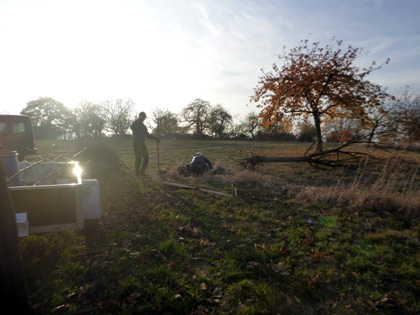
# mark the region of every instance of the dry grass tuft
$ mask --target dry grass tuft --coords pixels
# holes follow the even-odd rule
[[[275,165],[264,166],[264,171],[245,169],[235,164],[223,165],[226,173],[215,175],[208,175],[196,177],[186,177],[178,174],[177,169],[180,165],[169,168],[165,171],[166,180],[218,190],[231,191],[235,189],[243,193],[250,193],[268,198],[273,198],[277,195],[287,193],[289,198],[304,204],[320,202],[333,206],[340,206],[357,211],[370,211],[382,216],[388,213],[400,213],[412,217],[420,215],[420,200],[419,171],[420,165],[418,161],[408,161],[394,156],[389,158],[382,163],[373,162],[368,159],[362,159],[354,171],[335,177],[332,172],[324,171],[317,173],[310,169],[305,168],[301,165],[293,166],[286,164],[277,165],[277,170],[272,169]],[[325,185],[322,179],[329,179],[329,184]],[[308,176],[312,176],[316,174],[315,178],[308,180]]]
[[[296,199],[303,203],[322,202],[332,206],[342,206],[357,211],[370,211],[380,215],[399,212],[411,217],[415,217],[420,215],[420,196],[418,192],[411,192],[407,194],[382,192],[381,190],[373,190],[357,188],[345,188],[336,186],[334,187],[308,187],[300,190],[296,187],[290,190],[290,194],[295,196]]]
[[[282,186],[278,182],[278,178],[270,175],[247,169],[242,168],[231,164],[229,167],[223,166],[225,172],[221,174],[200,176],[196,177],[192,176],[186,177],[178,174],[178,165],[167,169],[164,171],[165,175],[164,174],[165,179],[170,181],[193,185],[198,185],[202,187],[209,187],[217,189],[230,190],[239,189],[242,191],[269,191],[273,193],[280,192],[284,190]]]

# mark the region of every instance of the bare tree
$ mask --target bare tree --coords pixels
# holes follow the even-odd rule
[[[183,120],[188,128],[194,130],[194,134],[200,137],[204,135],[204,132],[208,129],[211,106],[209,102],[200,99],[196,99],[185,107],[182,111],[182,116]]]
[[[380,136],[385,132],[388,120],[393,110],[393,108],[392,107],[388,108],[381,106],[376,110],[371,113],[368,118],[370,130],[369,132],[368,143],[372,143],[375,136],[381,137]]]
[[[391,104],[392,109],[387,118],[388,122],[387,131],[388,138],[392,138],[394,144],[399,141],[410,143],[416,143],[420,141],[420,94],[411,92],[410,87],[406,87],[402,94],[395,102]]]
[[[75,118],[76,122],[74,124],[73,130],[76,134],[78,138],[82,137],[86,137],[92,136],[96,138],[101,138],[105,125],[105,118],[106,118],[103,107],[100,105],[85,101],[80,103],[74,111]]]
[[[178,119],[177,115],[167,110],[164,111],[160,109],[157,109],[152,113],[153,121],[156,125],[152,132],[159,136],[168,136],[172,135],[176,133],[178,128]]]
[[[342,110],[338,109],[336,115],[326,120],[322,126],[323,133],[329,142],[338,142],[343,143],[351,139],[355,136],[360,135],[363,129],[363,125],[371,127],[371,124],[366,124],[367,118],[366,116],[363,120],[360,120],[353,115],[349,114]]]
[[[130,99],[125,100],[121,99],[114,100],[107,100],[102,103],[106,116],[106,128],[110,131],[117,135],[125,135],[130,126],[132,119],[134,115],[134,109],[135,103]]]
[[[218,105],[211,109],[209,120],[209,129],[217,138],[221,139],[225,136],[226,130],[229,126],[232,127],[232,118],[231,114],[229,114],[227,110],[222,107],[222,105]]]
[[[256,138],[255,137],[255,132],[256,132],[260,129],[258,113],[257,115],[255,112],[249,112],[245,117],[240,123],[239,128],[239,130],[245,134],[250,134],[252,139]]]

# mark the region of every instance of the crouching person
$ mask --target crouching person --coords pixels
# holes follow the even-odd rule
[[[186,165],[186,170],[187,174],[185,175],[193,175],[198,176],[202,175],[206,172],[210,172],[210,174],[213,170],[213,166],[209,159],[208,159],[203,155],[199,152],[197,152],[193,157],[193,158],[190,164]]]

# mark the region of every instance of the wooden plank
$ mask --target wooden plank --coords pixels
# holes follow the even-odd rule
[[[219,192],[211,190],[198,187],[195,187],[187,185],[175,183],[169,182],[163,182],[163,184],[170,186],[179,187],[177,188],[192,189],[199,190],[207,193],[214,194],[222,196],[231,197],[231,195],[229,194]]]

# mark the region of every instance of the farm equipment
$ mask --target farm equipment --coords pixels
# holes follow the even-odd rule
[[[82,179],[82,169],[77,161],[58,162],[53,160],[42,160],[35,162],[24,161],[17,163],[16,151],[0,151],[7,178],[9,191],[14,205],[19,238],[34,233],[55,232],[67,230],[84,229],[94,227],[101,216],[100,193],[99,182],[95,179]]]
[[[17,151],[19,159],[23,160],[25,156],[31,154],[36,153],[37,149],[35,147],[35,140],[31,118],[29,116],[21,115],[0,115],[0,150]]]

